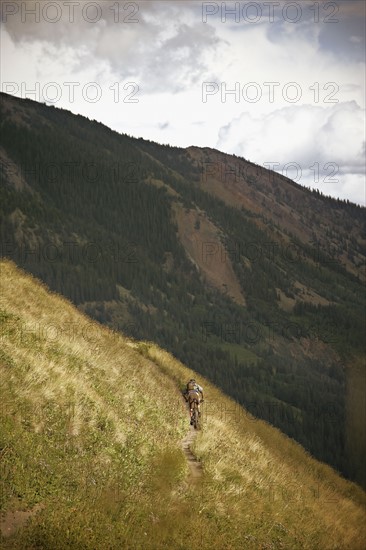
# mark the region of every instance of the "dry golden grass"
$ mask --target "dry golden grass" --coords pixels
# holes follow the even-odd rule
[[[202,381],[205,388],[205,417],[204,428],[195,445],[195,452],[203,463],[210,489],[216,490],[220,500],[221,513],[237,518],[238,522],[246,521],[249,531],[256,522],[254,518],[261,518],[263,524],[259,531],[263,535],[288,534],[301,548],[337,548],[362,549],[366,540],[365,515],[365,494],[358,486],[343,479],[330,467],[315,460],[298,444],[267,423],[254,418],[236,403],[206,381]],[[195,373],[152,344],[147,355],[162,366],[167,374],[182,382]],[[253,540],[253,548],[258,547],[260,540]],[[252,532],[258,533],[256,526]]]
[[[195,373],[152,343],[134,342],[99,325],[80,313],[72,305],[5,260],[1,265],[1,356],[2,429],[0,434],[1,480],[1,509],[4,513],[39,508],[23,528],[3,541],[6,548],[31,548],[56,549],[70,548],[187,549],[187,533],[197,533],[197,544],[203,549],[274,549],[281,548],[362,549],[365,538],[365,493],[355,485],[344,480],[329,467],[314,460],[297,444],[266,423],[257,420],[205,380],[198,377],[205,389],[203,428],[194,442],[194,451],[204,467],[201,483],[188,484],[188,468],[180,442],[188,428],[187,414],[180,392],[187,379]]]

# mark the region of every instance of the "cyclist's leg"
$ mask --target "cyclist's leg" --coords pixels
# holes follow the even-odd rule
[[[193,407],[194,405],[193,400],[189,399],[189,403],[190,419],[190,423],[192,426],[193,422]]]

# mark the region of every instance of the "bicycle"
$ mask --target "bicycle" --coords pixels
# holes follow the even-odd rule
[[[193,425],[195,429],[199,429],[200,425],[200,417],[198,407],[199,402],[195,399],[190,403],[191,421],[191,425]]]

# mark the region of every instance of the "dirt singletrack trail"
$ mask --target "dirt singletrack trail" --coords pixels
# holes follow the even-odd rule
[[[44,505],[38,504],[31,509],[20,511],[17,510],[13,511],[9,511],[1,515],[0,526],[1,535],[5,538],[9,537],[15,533],[19,529],[20,529],[27,523],[28,519],[44,508]]]
[[[183,439],[181,443],[183,452],[184,452],[190,471],[187,482],[193,485],[198,483],[203,474],[202,467],[201,463],[197,459],[191,449],[191,446],[198,432],[191,426],[189,431]]]

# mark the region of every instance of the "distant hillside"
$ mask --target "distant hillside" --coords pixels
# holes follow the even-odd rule
[[[186,380],[195,373],[154,344],[133,341],[99,325],[80,313],[69,303],[7,261],[0,262],[1,275],[0,315],[2,347],[0,360],[2,401],[0,443],[1,465],[1,545],[8,549],[40,548],[50,550],[107,548],[133,550],[159,550],[187,548],[187,533],[197,533],[196,544],[203,549],[236,549],[281,548],[290,550],[315,548],[361,550],[365,539],[365,493],[356,485],[341,478],[329,467],[314,460],[297,444],[266,423],[255,418],[199,375],[195,375],[205,388],[203,428],[194,443],[194,452],[201,462],[203,477],[192,484],[181,441],[189,429],[187,416],[180,392]]]
[[[1,256],[10,258],[69,299],[81,310],[95,319],[134,338],[154,341],[213,382],[257,417],[265,419],[305,446],[312,454],[365,486],[363,455],[358,418],[365,427],[365,390],[354,394],[355,388],[365,386],[363,369],[360,378],[354,374],[365,361],[365,266],[366,248],[365,209],[350,203],[327,198],[246,160],[210,149],[170,147],[116,133],[96,122],[59,109],[1,94],[0,141],[1,184],[0,227]]]

